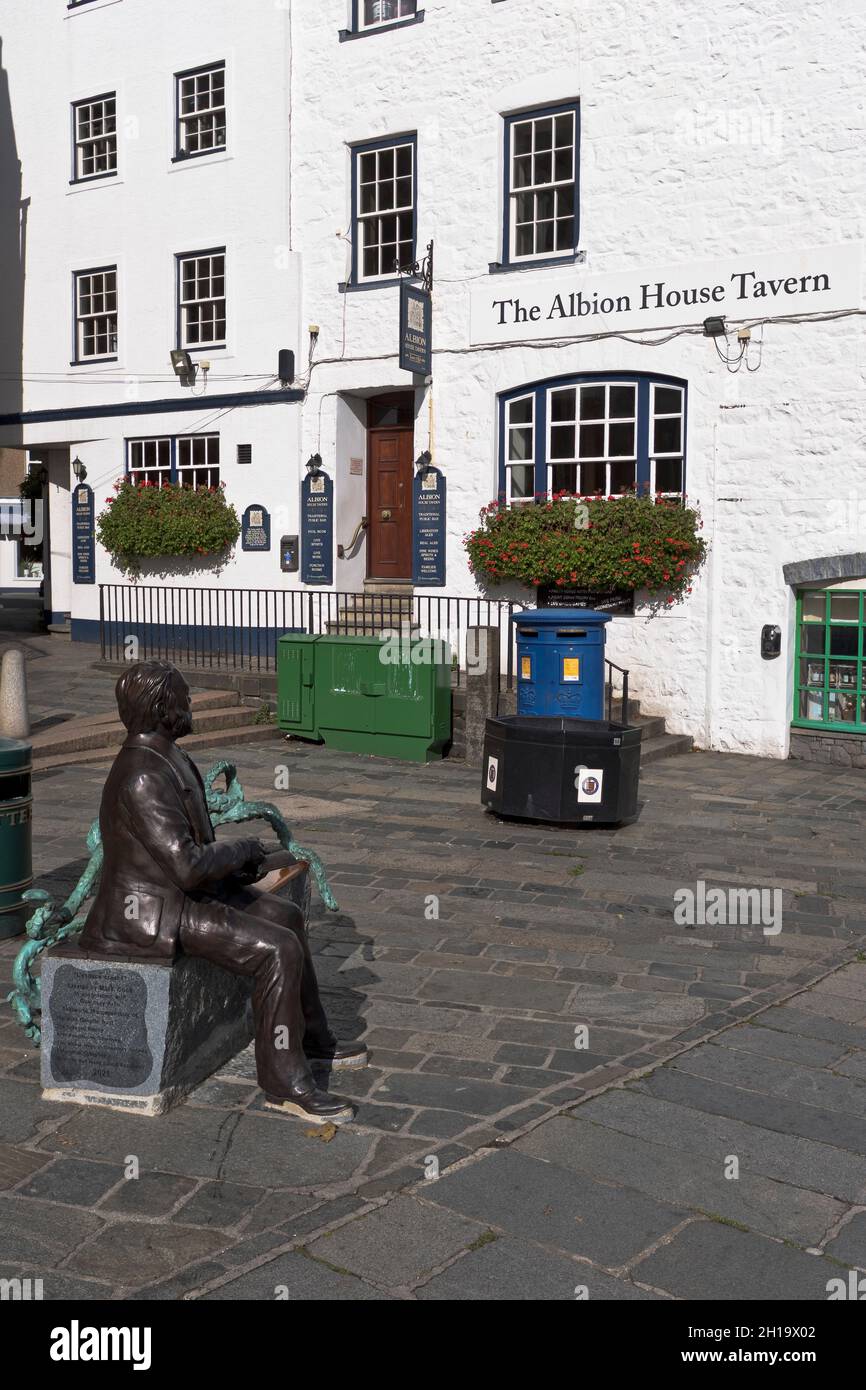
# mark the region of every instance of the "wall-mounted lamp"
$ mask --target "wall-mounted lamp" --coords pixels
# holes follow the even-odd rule
[[[322,467],[322,458],[320,454],[316,453],[311,456],[308,461],[306,466],[309,473],[315,473],[320,471]]]
[[[72,468],[75,478],[80,482],[84,482],[87,476],[87,470],[85,465],[77,456],[72,462]]]
[[[171,364],[176,375],[184,386],[193,384],[195,377],[196,368],[188,351],[184,350],[172,350],[170,354]]]
[[[422,472],[428,469],[432,463],[432,453],[428,450],[424,450],[417,459],[415,464],[417,471]]]
[[[726,326],[724,317],[708,317],[703,322],[703,330],[704,336],[711,338],[723,337],[726,333]]]

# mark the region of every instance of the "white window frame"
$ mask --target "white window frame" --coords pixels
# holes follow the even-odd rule
[[[357,0],[358,30],[364,32],[377,28],[401,23],[415,18],[418,11],[418,5],[417,0],[373,0],[373,4],[378,4],[380,9],[380,17],[367,21],[366,16],[366,0]],[[407,8],[411,3],[412,9]]]
[[[75,332],[75,364],[114,360],[118,354],[118,271],[116,265],[90,268],[73,272],[73,281]],[[85,280],[89,282],[89,295],[93,297],[93,280],[98,277],[102,281],[101,288],[95,292],[106,301],[98,312],[91,307],[85,314],[82,309],[82,300]],[[108,338],[107,350],[99,352],[85,352],[86,329],[88,325],[94,325],[94,335]],[[106,283],[107,277],[113,277],[113,286]],[[113,308],[105,306],[113,296]]]
[[[208,487],[220,487],[220,434],[201,434],[199,435],[178,436],[176,442],[176,473],[178,486]],[[198,453],[203,454],[201,461],[194,461],[193,455]]]
[[[548,114],[533,112],[509,119],[508,150],[508,207],[509,229],[508,263],[524,264],[574,256],[577,238],[578,218],[578,124],[576,108],[570,108]],[[534,176],[536,155],[547,151],[536,151],[536,128],[544,121],[552,124],[551,147],[551,180],[519,185],[516,184],[517,159],[527,157],[517,153],[517,132],[519,127],[531,126],[531,149],[532,171]],[[556,137],[556,124],[561,119],[571,120],[571,170],[568,178],[557,179],[555,164],[556,148]],[[539,225],[551,221],[554,229],[554,248],[519,254],[517,248],[517,227],[533,226],[533,247],[537,248]],[[568,247],[556,248],[559,195],[570,186],[572,190],[572,212],[564,215],[570,217],[572,224],[572,235]],[[534,216],[531,222],[517,222],[518,200],[526,194],[533,197]],[[552,193],[554,201],[554,215],[550,219],[538,217],[538,197],[546,192]]]
[[[127,475],[135,485],[145,482],[158,483],[171,482],[172,468],[172,438],[167,436],[140,437],[127,440]],[[156,461],[147,462],[146,456],[152,450]],[[132,461],[137,451],[141,462],[136,466]],[[165,462],[160,461],[160,454],[165,458]]]
[[[535,395],[531,392],[522,396],[518,396],[508,400],[505,407],[505,463],[508,504],[517,506],[535,502]],[[511,435],[518,430],[529,430],[531,445],[529,457],[522,459],[511,459]],[[529,467],[532,478],[532,487],[530,493],[524,496],[514,494],[512,486],[512,470],[518,467]],[[511,422],[511,408],[526,401],[530,404],[530,422]]]
[[[117,92],[107,92],[99,96],[84,99],[72,103],[73,144],[73,182],[87,182],[116,176],[118,171],[117,106]],[[93,123],[95,110],[99,112],[96,118],[102,122],[103,130],[99,135],[90,134],[83,136],[80,130],[81,119],[85,110],[89,115],[89,121]],[[84,173],[84,163],[88,156],[94,159],[105,158],[109,167]],[[98,146],[106,146],[100,155],[97,151]],[[106,106],[110,103],[114,109],[107,113]]]
[[[226,247],[197,252],[183,253],[177,256],[178,343],[180,348],[193,351],[225,347],[227,331],[227,301],[226,282],[227,262]],[[193,340],[190,335],[190,311],[208,305],[213,306],[212,321],[215,329],[221,318],[223,325],[222,337],[198,338]],[[195,277],[196,292],[193,298],[184,298],[184,266],[193,262],[197,263]],[[222,279],[222,294],[213,294],[214,281]],[[201,280],[207,280],[209,293],[198,294]],[[219,259],[222,263],[221,275],[215,272],[213,263]],[[208,261],[207,270],[202,275],[199,266]]]
[[[410,257],[414,260],[416,228],[416,143],[414,138],[401,138],[371,149],[360,147],[353,151],[356,197],[354,234],[356,278],[358,283],[369,283],[396,278],[400,272],[392,266],[383,267],[383,247],[392,245],[398,253],[400,245],[410,245]],[[398,218],[398,233],[396,242],[384,242],[382,238],[382,222],[389,217]],[[377,263],[380,269],[374,274],[366,274],[365,269],[366,251],[374,246],[378,248]],[[362,189],[366,187],[375,187],[375,208],[362,212]],[[393,203],[391,207],[379,207],[380,191],[390,182],[393,190]],[[402,150],[408,150],[410,157],[410,173],[398,174],[398,157]],[[372,158],[375,162],[375,176],[373,180],[362,181],[364,161]],[[381,158],[389,154],[393,155],[393,173],[389,176],[380,174]],[[410,192],[409,202],[398,203],[398,185],[408,179]],[[400,237],[399,232],[400,218],[409,216],[411,225],[409,237]],[[379,240],[368,243],[366,239],[367,225],[376,225]]]
[[[650,397],[648,451],[650,470],[650,489],[653,496],[682,500],[685,460],[685,393],[681,386],[651,382],[650,387]],[[655,423],[657,419],[680,419],[680,450],[676,452],[670,451],[666,452],[654,450],[655,434]],[[680,489],[659,493],[656,484],[656,466],[658,460],[680,459]],[[679,412],[656,412],[656,393],[661,390],[678,392],[680,400]]]
[[[172,436],[143,436],[126,439],[126,475],[135,485],[146,482],[158,485],[168,483],[174,486],[220,487],[220,433],[199,434]],[[201,455],[194,461],[194,455]],[[140,461],[136,464],[136,455]]]
[[[227,83],[226,62],[222,60],[202,67],[177,73],[175,77],[176,95],[176,158],[183,160],[224,152],[227,148]],[[223,136],[222,143],[189,148],[190,129],[195,126],[201,139],[201,123],[210,121],[215,134],[221,114]],[[209,98],[209,105],[183,113],[184,84],[192,84],[192,95],[197,101],[199,93],[199,84],[206,81]],[[219,73],[222,79],[222,103],[213,101],[214,77]]]
[[[639,397],[637,381],[601,380],[584,382],[569,386],[552,386],[546,393],[547,432],[546,445],[548,494],[553,492],[553,469],[557,467],[574,467],[576,471],[575,495],[591,495],[588,489],[582,488],[581,465],[603,464],[605,471],[605,485],[602,496],[622,496],[636,488],[638,461]],[[580,399],[584,391],[600,389],[605,389],[605,409],[603,418],[581,420]],[[604,431],[604,443],[602,455],[581,455],[580,432],[581,422],[586,426],[602,426]],[[574,427],[575,437],[573,458],[552,457],[552,430],[563,427]],[[610,425],[631,424],[633,436],[633,448],[631,453],[613,455],[610,451]],[[626,388],[632,390],[634,403],[633,414],[626,416],[612,416],[610,412],[610,394],[612,388]],[[568,392],[574,394],[574,416],[567,420],[553,420],[552,399],[555,394]],[[632,487],[613,493],[611,486],[611,470],[624,464],[634,464],[634,481]]]

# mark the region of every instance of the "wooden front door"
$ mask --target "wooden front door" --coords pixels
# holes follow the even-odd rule
[[[371,427],[369,431],[368,464],[369,493],[368,498],[368,578],[386,580],[412,580],[412,500],[414,431],[411,425],[399,424],[393,427],[383,426]]]

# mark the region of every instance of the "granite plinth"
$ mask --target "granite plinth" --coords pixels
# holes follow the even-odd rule
[[[42,1081],[44,1099],[100,1106],[149,1115],[162,1114],[247,1045],[252,1037],[251,982],[200,958],[181,956],[172,961],[144,961],[91,955],[67,944],[44,953],[42,972]]]

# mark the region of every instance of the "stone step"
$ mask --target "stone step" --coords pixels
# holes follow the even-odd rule
[[[45,730],[34,733],[31,739],[34,753],[51,745],[58,736],[73,736],[80,731],[84,732],[100,730],[120,724],[116,710],[111,710],[81,718],[66,720]],[[196,692],[191,695],[191,703],[194,715],[210,710],[235,707],[238,703],[237,696],[231,692]]]
[[[412,581],[380,580],[365,580],[363,595],[388,595],[412,597],[414,593],[414,587]],[[356,597],[359,595],[348,595],[345,597]]]
[[[689,753],[693,750],[693,737],[686,735],[661,734],[648,739],[641,747],[641,764],[642,768],[657,761],[676,756]]]
[[[396,601],[383,603],[369,601],[340,607],[331,621],[351,620],[356,618],[365,619],[384,620],[390,623],[412,622],[413,606],[410,602]]]
[[[248,723],[230,728],[210,730],[185,737],[180,746],[192,756],[196,750],[214,747],[224,747],[230,750],[237,745],[277,739],[281,737],[280,731],[275,723],[263,724]],[[104,765],[108,767],[115,757],[118,745],[109,747],[93,748],[71,753],[47,753],[33,759],[33,773],[60,767],[83,764]]]
[[[383,631],[394,632],[402,635],[400,621],[397,616],[386,615],[382,618],[372,616],[365,618],[360,615],[356,617],[343,618],[326,623],[327,634],[333,636],[380,636]],[[415,635],[411,630],[409,636]]]
[[[34,759],[120,746],[126,736],[126,731],[115,711],[65,721],[35,734],[32,739]],[[216,691],[193,694],[191,701],[196,732],[204,733],[216,729],[237,727],[249,722],[249,709],[240,703],[236,693]]]
[[[630,720],[630,726],[640,728],[642,732],[642,744],[644,745],[653,738],[666,734],[666,723],[664,718],[659,716],[639,716]]]
[[[625,722],[634,723],[639,721],[640,715],[640,701],[629,698],[627,709],[627,714]],[[623,722],[623,708],[621,699],[613,699],[611,706],[611,719],[615,722]]]

